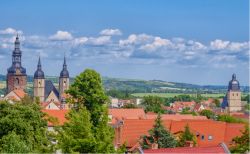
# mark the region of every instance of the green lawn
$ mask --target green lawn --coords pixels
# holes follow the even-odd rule
[[[166,97],[164,98],[172,97],[180,95],[183,95],[183,93],[135,93],[131,95],[134,95],[132,96],[141,97],[147,96],[149,95],[153,96]],[[207,97],[213,97],[217,98],[215,97],[225,96],[225,94],[221,93],[219,94],[202,94],[202,96]],[[186,95],[196,96],[196,94],[188,94]]]

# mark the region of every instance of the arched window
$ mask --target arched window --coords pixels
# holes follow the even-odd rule
[[[63,81],[63,86],[66,86],[66,81]]]
[[[41,81],[38,82],[39,87],[41,87]]]
[[[15,80],[15,84],[18,85],[19,85],[19,78],[16,78]]]

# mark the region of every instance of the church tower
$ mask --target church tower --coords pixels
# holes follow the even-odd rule
[[[22,51],[20,49],[20,44],[19,37],[17,34],[16,39],[14,44],[15,46],[15,48],[12,53],[12,65],[7,71],[7,82],[6,80],[7,86],[7,93],[11,92],[11,91],[19,89],[24,90],[26,89],[27,80],[26,69],[22,67],[21,62]]]
[[[241,100],[241,96],[240,85],[238,81],[236,80],[236,76],[234,73],[232,76],[232,80],[230,81],[229,82],[227,96],[228,106],[228,110],[230,113],[233,112],[241,111],[242,109]]]
[[[59,83],[59,96],[60,100],[62,99],[62,95],[65,91],[66,90],[70,89],[69,88],[69,73],[67,69],[66,58],[64,55],[64,59],[63,68],[60,74]]]
[[[33,80],[34,84],[33,82],[34,90],[34,97],[38,97],[41,103],[42,102],[45,100],[45,81],[44,72],[42,71],[41,60],[40,61],[40,57],[39,55],[38,66],[37,64],[37,69],[34,75],[34,82]]]

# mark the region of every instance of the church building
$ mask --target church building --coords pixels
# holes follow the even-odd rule
[[[67,91],[69,87],[69,73],[67,69],[66,58],[65,56],[64,59],[63,68],[60,74],[59,81],[59,89],[58,91],[50,80],[45,80],[44,71],[43,73],[41,62],[40,55],[38,61],[37,69],[34,74],[34,97],[38,97],[41,103],[42,102],[61,102],[63,98],[64,97],[62,97],[66,89]]]
[[[227,94],[226,95],[223,99],[222,106],[222,108],[224,111],[229,113],[242,111],[242,106],[243,102],[241,100],[241,93],[239,81],[236,78],[236,74],[233,74],[232,76],[232,80],[229,81]]]
[[[37,67],[37,68],[34,74],[33,87],[33,95],[34,97],[38,97],[40,102],[43,103],[47,102],[46,103],[48,104],[48,102],[57,104],[57,107],[59,102],[60,106],[64,106],[65,104],[65,98],[63,97],[67,96],[64,94],[65,90],[68,90],[69,86],[69,73],[67,69],[66,59],[65,55],[64,58],[63,67],[61,73],[60,71],[59,84],[59,88],[57,89],[50,80],[46,80],[45,77],[44,73],[42,69],[41,59],[39,55],[39,57]],[[21,91],[25,93],[27,82],[27,78],[26,69],[22,67],[21,62],[22,52],[20,49],[20,44],[19,37],[17,34],[16,39],[14,44],[15,48],[12,53],[12,64],[10,68],[8,68],[7,73],[7,82],[6,80],[7,85],[6,96],[14,95],[13,91]]]
[[[21,60],[22,55],[22,51],[20,49],[20,44],[19,37],[17,34],[16,39],[14,45],[15,47],[12,53],[12,64],[10,68],[8,68],[7,73],[7,82],[6,80],[7,86],[7,91],[6,89],[7,94],[14,90],[25,90],[26,88],[27,80],[26,69],[22,67]]]

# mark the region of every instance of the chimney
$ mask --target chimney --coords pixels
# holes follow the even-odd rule
[[[186,141],[185,143],[185,147],[194,147],[194,145],[193,141]]]

